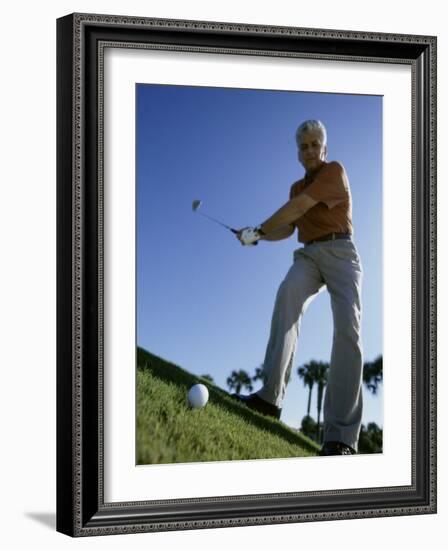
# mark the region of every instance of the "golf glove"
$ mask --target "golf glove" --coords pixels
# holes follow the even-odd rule
[[[245,245],[256,245],[258,240],[261,238],[261,234],[258,230],[257,228],[248,227],[243,230],[241,234],[239,239],[242,244]]]

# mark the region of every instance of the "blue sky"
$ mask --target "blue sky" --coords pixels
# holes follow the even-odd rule
[[[286,240],[252,247],[242,247],[231,232],[192,212],[192,200],[203,200],[202,211],[236,228],[261,223],[288,200],[289,186],[304,175],[298,160],[294,131],[303,120],[314,118],[323,120],[328,132],[328,159],[343,162],[349,177],[353,202],[354,237],[364,267],[362,335],[365,361],[373,360],[382,352],[382,98],[378,96],[138,84],[137,89],[137,151],[137,344],[195,374],[210,374],[221,388],[232,370],[245,369],[252,375],[264,358],[276,291],[292,262],[293,251],[300,246],[295,235]],[[282,418],[289,425],[297,428],[306,412],[307,393],[296,373],[297,367],[313,359],[329,362],[333,329],[329,296],[324,291],[311,304],[303,319],[291,380],[287,389]],[[382,426],[382,391],[374,398],[365,390],[364,424],[373,420]],[[314,394],[311,411],[316,417]]]

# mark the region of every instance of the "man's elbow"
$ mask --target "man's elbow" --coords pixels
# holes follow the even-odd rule
[[[295,227],[293,224],[289,224],[285,226],[284,225],[284,230],[285,238],[288,238],[294,233]]]
[[[299,198],[300,198],[298,205],[301,211],[301,215],[305,214],[305,213],[319,203],[317,201],[305,193],[302,193]]]

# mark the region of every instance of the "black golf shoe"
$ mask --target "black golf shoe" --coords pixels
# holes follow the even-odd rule
[[[249,395],[245,396],[238,394],[231,394],[232,398],[239,401],[239,402],[243,403],[251,409],[265,415],[280,419],[281,413],[281,408],[271,404],[259,397],[257,394],[254,393]]]
[[[329,441],[324,443],[320,452],[318,456],[323,456],[346,455],[352,455],[357,453],[349,446],[343,443],[335,441]]]

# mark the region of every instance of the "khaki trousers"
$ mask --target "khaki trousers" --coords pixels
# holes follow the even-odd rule
[[[307,307],[314,297],[326,287],[330,295],[334,326],[332,350],[324,401],[324,441],[340,441],[357,450],[362,414],[362,373],[363,363],[360,333],[362,269],[360,259],[353,240],[339,240],[316,242],[294,251],[294,262],[278,290],[271,323],[271,329],[264,362],[265,384],[257,394],[265,400],[281,408],[291,370],[302,317]]]

